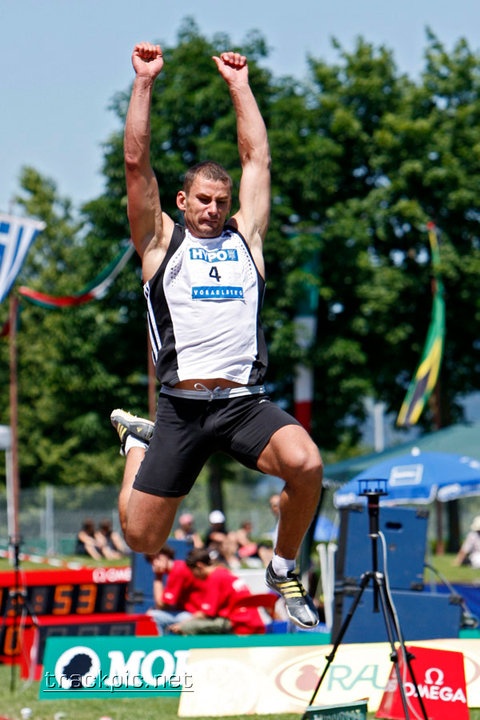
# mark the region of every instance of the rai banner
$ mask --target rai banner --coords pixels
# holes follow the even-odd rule
[[[26,218],[21,218],[0,214],[0,304],[6,298],[22,266],[29,249],[36,237],[45,227],[45,223],[40,221]]]

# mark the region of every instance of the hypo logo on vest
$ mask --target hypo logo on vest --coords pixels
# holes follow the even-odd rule
[[[233,248],[211,250],[207,250],[203,248],[189,248],[190,259],[195,260],[199,260],[211,263],[230,261],[238,261],[238,257],[237,250]]]

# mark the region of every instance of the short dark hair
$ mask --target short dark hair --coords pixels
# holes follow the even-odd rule
[[[82,524],[82,530],[83,530],[88,534],[93,535],[95,532],[95,525],[93,519],[87,518],[85,518]]]
[[[174,559],[175,555],[175,551],[174,550],[170,545],[166,544],[166,545],[162,546],[158,552],[157,555],[164,555],[171,559]]]
[[[214,161],[209,160],[198,163],[187,170],[184,177],[183,188],[184,192],[188,194],[195,179],[199,175],[207,179],[222,182],[227,185],[231,194],[232,190],[233,184],[231,177],[222,165]]]
[[[144,556],[147,561],[151,563],[154,559],[160,555],[163,555],[172,560],[175,558],[175,552],[172,547],[168,545],[165,545],[160,548],[160,550],[155,553],[145,554]]]
[[[198,549],[198,548],[190,551],[186,557],[185,561],[187,566],[191,569],[195,568],[199,562],[205,565],[211,565],[211,559],[209,551],[206,549]]]

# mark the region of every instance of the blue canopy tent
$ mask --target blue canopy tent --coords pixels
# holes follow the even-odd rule
[[[398,455],[372,465],[361,472],[337,490],[333,496],[334,506],[338,509],[366,502],[366,498],[360,494],[365,487],[365,481],[369,481],[369,490],[373,489],[374,480],[383,480],[387,482],[380,487],[387,493],[380,497],[380,505],[430,504],[435,500],[446,502],[464,497],[480,495],[480,461],[465,455],[439,452],[423,452],[414,447],[410,454]]]

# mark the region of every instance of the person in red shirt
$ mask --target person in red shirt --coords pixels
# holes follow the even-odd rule
[[[174,550],[168,546],[164,546],[161,550],[150,558],[154,575],[153,592],[155,607],[147,611],[155,620],[159,634],[169,633],[171,625],[191,618],[194,613],[200,610],[201,602],[203,595],[204,581],[196,577],[183,560],[174,560]]]
[[[210,634],[225,634],[229,633],[244,634],[265,633],[265,625],[256,607],[242,607],[238,602],[243,598],[250,596],[251,592],[246,584],[226,567],[215,563],[212,553],[204,549],[194,549],[188,555],[185,562],[196,579],[204,582],[200,595],[200,608],[189,618],[178,622],[171,627],[171,631],[183,635]]]

